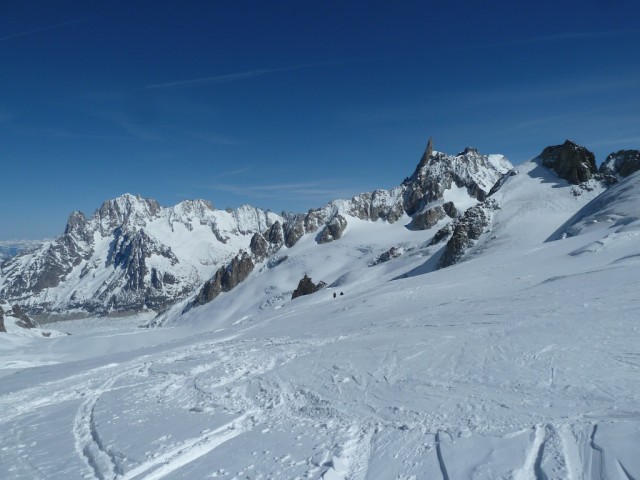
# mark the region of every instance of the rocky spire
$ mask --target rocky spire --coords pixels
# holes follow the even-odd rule
[[[433,151],[433,144],[432,137],[430,137],[427,146],[419,163],[417,169],[419,170],[425,166],[432,155]]]

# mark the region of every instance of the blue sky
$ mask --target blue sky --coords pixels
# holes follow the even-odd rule
[[[515,163],[533,158],[546,146],[571,138],[595,151],[598,163],[613,150],[640,147],[640,3],[635,0],[574,0],[530,2],[318,1],[35,1],[2,3],[0,7],[0,179],[0,239],[49,237],[61,234],[70,211],[81,210],[90,215],[105,200],[127,192],[155,198],[167,206],[188,198],[206,198],[220,208],[248,203],[273,210],[303,211],[358,192],[394,186],[413,171],[430,135],[438,150],[455,153],[470,145],[485,153],[503,153]]]

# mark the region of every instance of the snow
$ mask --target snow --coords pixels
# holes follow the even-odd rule
[[[211,277],[220,266],[224,265],[242,249],[248,249],[253,232],[263,231],[276,221],[282,222],[282,217],[247,205],[231,211],[217,210],[208,202],[200,200],[184,201],[173,207],[160,207],[155,200],[125,194],[115,199],[106,201],[87,222],[86,231],[90,241],[83,238],[82,232],[71,231],[74,243],[86,255],[70,266],[70,271],[59,284],[18,299],[22,305],[40,306],[56,313],[87,313],[70,308],[85,302],[108,309],[111,299],[121,293],[127,279],[125,270],[108,261],[115,247],[131,239],[127,235],[141,235],[142,231],[149,239],[146,246],[167,250],[171,259],[153,252],[146,260],[145,285],[149,285],[153,269],[161,275],[168,271],[176,281],[163,284],[163,292],[171,298],[180,298]],[[3,266],[0,276],[0,290],[18,278],[31,287],[46,260],[45,253],[56,241],[48,241],[40,248],[17,258]],[[67,263],[53,250],[59,263]],[[116,227],[122,227],[120,232],[115,231]]]
[[[634,217],[640,209],[640,181],[633,175],[595,199],[598,190],[574,196],[572,187],[532,162],[521,166],[494,196],[501,208],[494,213],[493,223],[461,264],[420,275],[403,276],[428,264],[443,246],[425,247],[437,228],[418,232],[407,229],[408,216],[391,225],[348,217],[348,226],[341,240],[318,246],[308,234],[293,247],[279,252],[283,263],[258,265],[247,281],[208,304],[179,315],[179,307],[166,316],[164,328],[147,329],[122,319],[68,321],[50,326],[74,335],[47,339],[0,335],[0,364],[13,365],[0,371],[0,478],[73,478],[166,479],[189,478],[444,479],[640,478],[640,368],[638,270],[640,266],[640,226]],[[325,290],[290,301],[290,292],[305,273],[330,285]],[[562,227],[587,222],[604,211],[617,217],[562,239],[546,241]],[[403,256],[369,268],[370,262],[393,245],[405,248]],[[601,241],[607,248],[591,248]]]

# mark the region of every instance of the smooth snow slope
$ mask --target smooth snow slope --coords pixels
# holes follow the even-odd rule
[[[598,192],[575,197],[568,186],[521,170],[499,192],[502,209],[466,260],[450,268],[407,278],[397,278],[428,261],[441,246],[423,247],[433,232],[411,232],[398,225],[350,222],[342,240],[311,249],[306,238],[287,252],[289,258],[278,266],[257,271],[236,289],[158,329],[85,330],[68,337],[27,340],[18,347],[0,337],[0,364],[19,357],[57,364],[27,369],[5,369],[0,388],[0,478],[102,478],[151,479],[193,478],[512,479],[628,479],[640,477],[640,297],[637,286],[640,263],[640,225],[628,222],[623,235],[611,236],[613,221],[558,241],[544,241]],[[282,294],[306,272],[316,281],[340,279],[339,285],[290,302]],[[621,200],[640,211],[640,189],[623,183],[607,191],[610,206]],[[399,239],[408,248],[404,256],[372,268],[366,263]],[[549,202],[550,216],[527,204]],[[607,237],[606,248],[579,251]],[[259,309],[265,297],[273,300]]]

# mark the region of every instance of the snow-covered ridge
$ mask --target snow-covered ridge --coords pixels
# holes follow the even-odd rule
[[[612,186],[583,207],[549,238],[555,240],[584,234],[590,231],[608,229],[613,234],[624,234],[624,232],[632,231],[637,232],[640,228],[640,173],[635,172],[619,183]]]
[[[282,216],[246,205],[233,210],[218,210],[205,200],[188,200],[171,207],[163,207],[155,200],[128,194],[107,201],[89,218],[79,211],[71,214],[63,235],[32,252],[15,258],[4,265],[0,277],[0,295],[23,305],[32,315],[79,313],[120,314],[150,309],[158,312],[195,293],[206,281],[217,292],[232,288],[247,277],[255,265],[284,248],[291,248],[305,236],[312,236],[319,245],[339,240],[353,221],[381,221],[391,224],[406,216],[403,224],[414,230],[430,229],[440,222],[449,221],[486,198],[492,187],[513,165],[501,155],[486,156],[471,148],[453,156],[433,151],[431,140],[413,176],[395,188],[362,193],[349,199],[339,199],[304,214]],[[205,296],[201,290],[197,298],[211,298],[211,292]],[[234,266],[242,266],[242,275],[234,271]]]
[[[248,248],[251,236],[282,220],[279,215],[247,206],[232,210],[217,210],[208,202],[200,200],[182,202],[172,207],[161,207],[156,200],[126,194],[106,202],[89,218],[79,211],[70,215],[64,234],[34,250],[11,259],[3,265],[0,277],[0,296],[21,304],[32,314],[64,314],[89,312],[103,314],[151,309],[159,310],[190,293],[240,250]]]
[[[4,240],[0,242],[0,263],[6,260],[15,256],[21,252],[34,249],[40,246],[44,243],[44,240]]]
[[[476,149],[468,148],[454,157],[434,150],[431,139],[413,175],[395,188],[362,193],[351,198],[333,200],[323,207],[311,210],[305,215],[294,215],[286,219],[284,224],[276,223],[268,231],[255,234],[251,242],[249,252],[241,252],[206,282],[186,308],[202,305],[216,299],[220,293],[229,291],[247,278],[258,263],[275,254],[283,247],[291,248],[305,236],[313,236],[317,244],[326,244],[341,239],[351,223],[363,221],[381,222],[393,224],[404,217],[404,226],[412,230],[428,230],[440,223],[455,218],[487,197],[492,188],[513,166],[503,155],[482,155]]]

